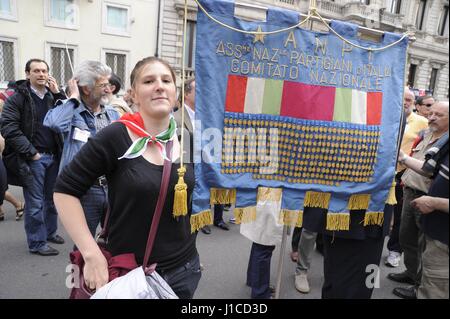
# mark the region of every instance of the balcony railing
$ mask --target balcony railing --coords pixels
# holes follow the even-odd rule
[[[292,6],[298,5],[299,1],[300,0],[276,0],[276,2],[287,4],[291,5]]]
[[[355,19],[365,21],[369,20],[375,22],[379,22],[380,26],[375,28],[381,28],[383,29],[382,25],[388,26],[396,28],[402,28],[403,21],[404,17],[403,15],[395,14],[388,12],[384,10],[365,5],[357,2],[347,3],[349,4],[344,5],[343,12],[343,18],[348,19],[352,18]]]
[[[384,24],[396,27],[397,28],[402,28],[403,21],[404,17],[403,15],[396,14],[385,11],[383,11],[381,15],[381,22]]]
[[[358,2],[353,2],[355,3],[349,3],[345,5],[344,6],[343,14],[345,18],[350,17],[357,17],[365,19],[378,19],[378,10],[377,10],[366,5],[364,5]]]
[[[301,0],[275,0],[276,4],[283,4],[293,6],[298,6],[300,1]]]
[[[342,16],[344,11],[343,12],[344,6],[341,4],[325,0],[322,1],[318,1],[317,3],[319,12],[322,12],[324,15],[334,17],[340,17]]]
[[[195,76],[195,70],[191,68],[186,68],[185,71],[185,79],[188,79]],[[177,83],[182,83],[180,82],[182,70],[181,67],[175,67],[175,71],[177,78]]]

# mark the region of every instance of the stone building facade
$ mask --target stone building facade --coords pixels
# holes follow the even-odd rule
[[[325,18],[349,21],[368,28],[399,33],[414,32],[414,40],[410,42],[408,51],[407,74],[406,81],[410,87],[425,91],[431,91],[435,98],[448,101],[449,87],[448,75],[449,71],[449,40],[448,36],[449,0],[362,0],[358,1],[344,0],[316,0],[318,12]],[[184,0],[165,0],[163,5],[160,56],[174,65],[180,74],[182,57]],[[195,47],[195,26],[197,6],[193,0],[188,0],[188,46],[185,58],[188,75],[193,74],[195,63],[193,54]],[[256,1],[242,1],[260,7],[274,6],[286,8],[304,13],[308,12],[310,0],[260,0]],[[259,9],[255,8],[249,12],[253,11],[255,15]]]
[[[45,59],[49,64],[51,73],[62,86],[72,75],[71,67],[86,59],[102,61],[109,65],[123,80],[125,87],[129,86],[129,75],[135,63],[143,57],[156,54],[158,38],[157,36],[159,4],[159,0],[5,0],[0,0],[0,89],[5,88],[8,82],[24,78],[25,74],[24,70],[26,62],[31,58]]]

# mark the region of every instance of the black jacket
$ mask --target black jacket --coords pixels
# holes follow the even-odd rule
[[[1,129],[1,133],[5,140],[5,148],[3,154],[3,160],[8,172],[8,183],[13,185],[23,186],[32,176],[27,162],[39,151],[33,146],[33,139],[36,131],[36,109],[31,94],[30,82],[26,80],[17,81],[17,88],[15,94],[10,97],[5,103],[2,114]],[[52,94],[49,89],[49,94],[46,94],[45,99],[48,109],[52,109],[57,99],[67,99],[63,92]],[[63,140],[60,134],[55,133],[55,137],[58,147],[58,154],[62,154]]]

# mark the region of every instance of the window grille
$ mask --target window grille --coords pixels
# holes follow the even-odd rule
[[[14,43],[6,41],[0,41],[0,82],[15,81],[15,66],[14,47]]]
[[[67,51],[70,56],[70,60],[73,61],[74,59],[74,49],[68,48],[68,50],[64,48],[58,47],[51,47],[50,73],[57,81],[58,85],[62,86],[66,86],[69,79],[73,76],[71,68],[69,59],[67,55]]]
[[[114,53],[107,52],[106,55],[106,65],[107,65],[111,68],[113,73],[114,73],[122,79],[123,84],[125,84],[126,80],[126,54]]]

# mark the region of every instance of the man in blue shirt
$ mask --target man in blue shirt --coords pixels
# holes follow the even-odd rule
[[[61,133],[64,137],[64,145],[60,167],[60,171],[71,161],[88,139],[93,136],[113,121],[118,120],[120,116],[118,112],[113,108],[107,105],[111,88],[110,87],[109,78],[111,75],[111,68],[101,62],[93,61],[83,61],[74,72],[74,76],[69,82],[70,98],[59,103],[59,105],[47,113],[43,124],[56,132]],[[83,197],[81,201],[91,233],[95,237],[96,230],[107,208],[107,183],[105,177],[100,177],[90,189]]]

